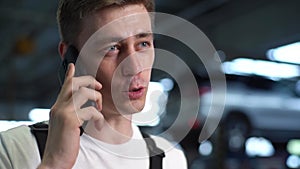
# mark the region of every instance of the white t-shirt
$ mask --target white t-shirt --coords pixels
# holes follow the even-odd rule
[[[84,134],[80,137],[80,148],[78,157],[73,169],[118,169],[122,168],[141,169],[149,169],[149,157],[147,147],[138,127],[133,125],[133,137],[126,143],[115,145],[105,143],[93,138],[88,135]],[[0,133],[0,169],[34,169],[40,164],[40,156],[38,150],[36,141],[34,137],[31,133],[29,127],[25,126],[21,126],[16,128]],[[155,141],[158,147],[164,150],[166,156],[163,160],[163,169],[186,169],[187,167],[186,159],[183,152],[173,146],[167,141],[160,137],[152,137]]]

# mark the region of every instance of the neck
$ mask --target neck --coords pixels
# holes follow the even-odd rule
[[[102,128],[98,129],[95,127],[95,123],[91,120],[88,122],[86,127],[85,128],[85,132],[89,135],[97,139],[107,143],[114,144],[121,144],[126,142],[132,137],[133,133],[132,127],[131,120],[132,115],[128,115],[114,114],[112,115],[104,115],[104,120],[105,118],[104,124],[100,127]]]

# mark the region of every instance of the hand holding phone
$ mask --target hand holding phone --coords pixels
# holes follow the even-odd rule
[[[69,64],[72,63],[75,65],[76,62],[79,55],[79,51],[74,47],[76,46],[70,45],[67,50],[67,51],[64,56],[64,58],[62,62],[61,66],[59,70],[59,79],[61,86],[62,86],[65,80],[66,73],[68,69]],[[93,101],[89,100],[81,107],[88,107],[90,106],[97,107],[95,102]],[[80,130],[80,135],[82,135],[84,131],[83,127],[81,125]],[[85,124],[82,125],[85,126]]]
[[[65,79],[58,97],[51,109],[50,115],[48,135],[43,158],[40,167],[61,168],[72,168],[76,161],[79,152],[80,144],[80,128],[84,122],[90,120],[97,126],[103,127],[104,119],[102,114],[98,112],[101,111],[102,97],[100,92],[93,92],[101,89],[101,84],[89,76],[74,77],[75,73],[75,64],[69,64],[66,72]],[[97,103],[97,108],[91,106],[82,108],[82,106],[87,100],[91,100]]]

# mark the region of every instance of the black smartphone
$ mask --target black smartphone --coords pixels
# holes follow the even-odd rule
[[[67,51],[64,56],[64,58],[62,62],[61,67],[59,69],[59,75],[58,73],[60,84],[63,85],[65,77],[66,72],[68,68],[69,63],[73,63],[75,64],[79,54],[79,51],[72,45],[70,45],[67,50]]]

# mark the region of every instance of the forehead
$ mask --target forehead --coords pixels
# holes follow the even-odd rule
[[[104,8],[100,10],[93,15],[95,20],[97,20],[98,27],[101,27],[115,20],[121,20],[125,17],[127,16],[134,15],[138,16],[138,14],[142,14],[147,13],[147,11],[143,4],[129,4],[131,5],[119,6],[115,6],[115,5]]]
[[[101,32],[100,36],[113,37],[117,37],[123,39],[141,33],[148,32],[152,32],[151,27],[151,20],[149,15],[145,7],[141,4],[131,4],[133,5],[117,6],[112,6],[104,8],[88,16],[83,20],[82,25],[82,30],[78,40],[82,43],[86,41],[90,36],[96,32]]]

